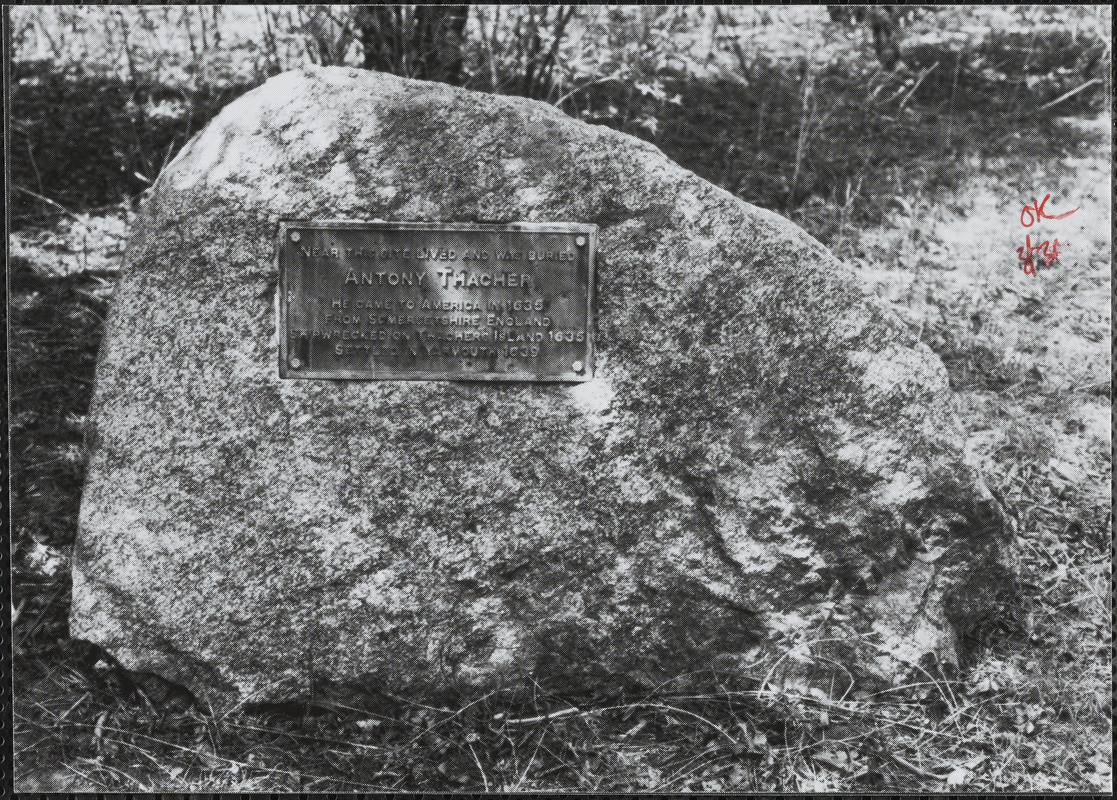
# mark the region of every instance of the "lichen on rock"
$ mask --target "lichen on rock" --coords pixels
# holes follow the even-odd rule
[[[845,671],[893,678],[919,658],[955,659],[959,634],[994,608],[996,590],[1012,580],[1012,544],[996,503],[968,464],[943,365],[878,298],[865,293],[842,264],[796,226],[703,181],[639,139],[574,120],[543,104],[345,68],[310,68],[277,76],[227,107],[166,169],[146,201],[131,239],[99,363],[92,414],[92,450],[74,559],[73,635],[101,645],[130,669],[156,673],[220,704],[296,699],[325,683],[434,695],[536,684],[557,688],[708,673],[747,679],[760,651],[775,660],[824,640]],[[583,385],[283,380],[276,369],[275,240],[280,218],[449,222],[498,221],[584,222],[598,224],[596,376]]]

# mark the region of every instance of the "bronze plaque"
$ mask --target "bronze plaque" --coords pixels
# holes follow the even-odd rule
[[[593,279],[596,225],[556,223],[474,224],[290,221],[279,224],[279,332],[281,377],[329,379],[583,381],[592,377],[594,356],[592,331]]]

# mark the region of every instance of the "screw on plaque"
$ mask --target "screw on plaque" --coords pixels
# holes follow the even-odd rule
[[[290,237],[292,241],[297,242],[300,240],[300,233],[296,231],[292,232]]]
[[[302,362],[296,357],[290,359],[290,366],[294,369],[298,369],[302,367]]]
[[[576,245],[580,247],[586,245],[586,238],[583,236],[578,236],[575,240]]]
[[[573,361],[572,368],[576,373],[580,374],[584,372],[584,366],[582,361]]]

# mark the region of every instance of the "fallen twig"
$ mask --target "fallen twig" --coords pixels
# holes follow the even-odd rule
[[[918,88],[925,78],[932,71],[938,66],[939,62],[935,61],[930,67],[923,70],[911,89],[900,103],[897,109],[902,109]]]
[[[528,717],[509,719],[505,719],[503,713],[496,714],[493,719],[498,722],[504,722],[509,725],[526,724],[534,724],[539,722],[562,718],[580,713],[579,709],[575,707],[569,708],[543,715]]]
[[[26,188],[18,185],[13,185],[12,188],[32,196],[56,208],[84,226],[88,229],[86,223],[81,217],[58,202]]]
[[[1100,82],[1101,78],[1093,78],[1076,88],[1065,93],[1059,97],[1040,107],[1038,110],[1043,111],[1082,91],[1093,84]]]
[[[934,773],[917,766],[896,754],[890,754],[891,759],[904,768],[913,773],[933,780],[942,781],[946,780],[947,776]]]

